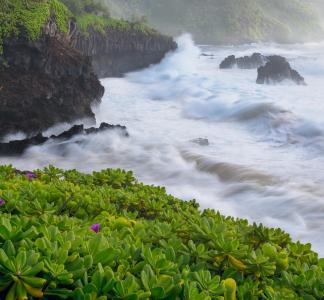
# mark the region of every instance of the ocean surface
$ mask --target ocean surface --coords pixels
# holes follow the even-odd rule
[[[34,169],[51,164],[64,168],[76,168],[83,171],[90,171],[111,167],[133,170],[139,180],[146,183],[165,186],[168,192],[184,200],[196,199],[203,208],[213,208],[227,215],[245,218],[252,222],[260,222],[272,227],[280,227],[290,233],[294,239],[312,243],[313,249],[324,255],[324,43],[292,45],[258,44],[230,47],[196,46],[187,34],[178,39],[179,49],[174,53],[169,54],[160,64],[141,71],[129,74],[123,78],[102,79],[102,83],[106,89],[101,105],[95,108],[97,123],[104,122],[126,125],[130,134],[130,138],[124,138],[117,132],[106,132],[84,137],[77,136],[66,142],[49,142],[44,145],[32,147],[20,158],[0,157],[0,164],[11,164],[21,169]],[[276,86],[258,85],[256,83],[257,70],[220,70],[218,66],[222,59],[231,54],[238,56],[250,55],[254,52],[283,55],[288,58],[291,65],[304,76],[307,86],[297,86],[287,82]],[[49,130],[48,134],[57,133],[69,127],[66,123]],[[11,140],[21,135],[7,137]]]

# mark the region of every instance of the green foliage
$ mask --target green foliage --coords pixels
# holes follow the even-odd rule
[[[74,170],[65,171],[52,167],[35,171],[35,178],[28,177],[9,166],[1,166],[0,171],[0,197],[3,201],[0,207],[0,293],[10,299],[73,299],[78,300],[99,299],[185,299],[192,300],[221,299],[225,300],[266,299],[276,300],[289,299],[322,299],[324,295],[324,262],[311,250],[311,246],[292,242],[289,236],[279,229],[273,229],[254,224],[250,226],[247,221],[223,216],[212,210],[200,211],[196,201],[184,202],[167,194],[164,188],[145,185],[136,181],[131,172],[110,169],[85,175]],[[98,234],[89,228],[94,224],[101,224]]]
[[[1,22],[0,31],[0,54],[2,51],[3,40],[8,37],[15,35],[17,36],[26,33],[26,36],[31,40],[36,40],[40,35],[44,25],[49,18],[51,16],[55,17],[58,27],[61,32],[67,32],[68,28],[67,22],[69,17],[71,16],[67,8],[58,0],[0,0],[0,18]]]
[[[126,31],[135,31],[139,32],[153,34],[157,32],[149,27],[146,23],[146,19],[144,18],[128,21],[121,19],[113,18],[110,16],[110,12],[108,6],[104,5],[104,0],[61,0],[71,11],[76,19],[78,27],[82,33],[87,34],[90,29],[104,34],[107,28],[116,29]]]
[[[131,22],[121,19],[117,19],[110,17],[109,18],[102,16],[98,16],[94,14],[83,14],[76,17],[78,27],[82,33],[87,34],[91,28],[92,29],[103,34],[105,33],[106,29],[117,29],[123,31],[133,31],[140,32],[146,34],[156,34],[157,32],[148,26],[144,23],[136,22]]]
[[[106,28],[112,28],[122,30],[130,30],[140,32],[153,34],[157,32],[150,28],[145,23],[140,21],[132,22],[111,18],[108,8],[98,1],[94,0],[0,0],[0,56],[3,51],[3,43],[6,38],[13,36],[19,36],[23,35],[32,41],[36,40],[40,37],[43,27],[50,17],[55,18],[56,23],[60,32],[67,33],[68,29],[68,20],[72,18],[76,19],[78,28],[85,34],[91,29],[105,34]]]
[[[69,9],[75,16],[81,15],[85,13],[97,15],[102,16],[109,17],[109,11],[107,6],[103,5],[101,1],[97,0],[61,0]]]
[[[127,18],[131,20],[134,16],[147,16],[149,23],[165,33],[170,34],[177,35],[183,32],[191,32],[197,41],[203,43],[241,43],[261,41],[274,41],[281,42],[302,41],[316,39],[323,39],[323,28],[318,15],[312,7],[310,2],[319,1],[321,0],[290,0],[286,1],[278,0],[165,0],[161,1],[151,0],[104,0],[111,9],[112,15]]]

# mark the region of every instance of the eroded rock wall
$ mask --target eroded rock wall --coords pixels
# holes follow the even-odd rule
[[[81,51],[84,55],[91,56],[94,69],[96,73],[100,78],[109,77],[119,77],[128,72],[148,67],[149,65],[159,63],[168,52],[176,49],[177,45],[173,38],[156,33],[149,33],[143,32],[133,29],[125,30],[113,28],[107,28],[104,34],[90,30],[88,34],[83,34],[77,31],[71,36],[71,44],[77,49]]]

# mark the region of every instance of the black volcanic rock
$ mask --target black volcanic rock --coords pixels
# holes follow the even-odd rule
[[[3,47],[4,51],[1,59],[6,62],[6,67],[0,64],[0,137],[6,134],[21,131],[29,135],[33,135],[60,122],[70,122],[82,118],[95,119],[90,106],[94,103],[98,103],[103,95],[104,89],[93,71],[90,59],[86,57],[70,46],[69,41],[59,36],[56,32],[55,22],[45,28],[48,32],[44,31],[43,35],[36,41],[29,41],[27,37],[22,36],[18,38],[5,39]]]
[[[279,83],[285,80],[289,80],[292,81],[298,85],[305,85],[304,79],[296,70],[292,69],[288,61],[282,56],[275,55],[267,57],[268,61],[265,65],[258,68],[258,72],[257,83],[260,84],[274,84]]]
[[[255,69],[259,67],[264,65],[267,61],[267,57],[264,56],[259,53],[254,53],[250,56],[246,56],[237,58],[233,55],[231,55],[226,58],[222,61],[220,65],[220,69],[229,69],[234,67],[238,67],[240,69]]]
[[[43,144],[49,140],[62,140],[60,141],[68,140],[77,135],[84,135],[95,134],[103,131],[118,129],[124,137],[128,137],[129,135],[125,126],[117,125],[113,125],[105,123],[101,123],[99,128],[92,127],[85,129],[83,125],[74,125],[68,130],[58,135],[53,135],[49,137],[45,137],[42,133],[38,133],[37,135],[33,137],[20,140],[16,140],[5,143],[0,143],[0,155],[15,156],[23,154],[26,149],[31,146],[39,145]]]
[[[112,28],[106,28],[104,33],[96,31],[90,28],[86,35],[76,30],[71,35],[70,44],[86,56],[91,56],[92,60],[92,64],[96,74],[101,78],[108,77],[122,77],[125,73],[148,67],[150,64],[156,64],[160,62],[168,52],[176,49],[177,45],[172,37],[166,36],[154,31],[150,32],[140,31],[131,27],[126,29]]]
[[[0,143],[0,155],[15,155],[22,154],[28,147],[45,143],[48,139],[49,138],[45,137],[40,133],[39,134],[33,137],[22,140],[17,140],[11,141],[7,143]]]
[[[236,59],[236,61],[238,68],[243,69],[255,69],[259,67],[264,65],[267,61],[267,58],[259,53],[253,53],[252,56],[247,56],[241,57]]]
[[[220,69],[228,69],[233,68],[236,64],[236,59],[234,55],[231,55],[227,57],[221,62],[220,67]]]

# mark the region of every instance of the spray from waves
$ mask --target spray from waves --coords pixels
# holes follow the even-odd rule
[[[196,72],[201,51],[194,43],[192,38],[190,34],[185,34],[180,37],[176,39],[178,47],[174,52],[167,54],[167,55],[160,64],[152,66],[143,72],[144,71],[130,73],[127,77],[131,81],[149,84],[166,80],[172,80],[178,77],[191,74]]]
[[[194,97],[199,95],[199,93],[203,92],[200,88],[196,88],[193,84],[188,90],[188,87],[192,81],[193,78],[198,78],[199,62],[201,51],[194,43],[191,36],[188,34],[184,34],[176,40],[178,46],[177,50],[167,55],[160,64],[154,65],[147,69],[142,71],[131,73],[126,77],[130,82],[145,85],[147,96],[153,100],[179,100],[188,97]]]
[[[308,93],[304,88],[293,85],[285,85],[273,87],[260,87],[255,84],[256,70],[232,70],[225,72],[218,69],[218,62],[236,48],[226,47],[216,53],[213,72],[210,72],[210,59],[200,56],[201,51],[193,42],[190,35],[184,35],[177,40],[179,47],[175,52],[168,55],[161,63],[146,70],[128,75],[127,80],[145,87],[145,96],[152,100],[170,101],[180,103],[182,109],[183,117],[204,120],[208,122],[231,122],[241,127],[243,126],[250,132],[259,136],[260,141],[270,141],[282,145],[300,145],[320,151],[324,151],[324,124],[318,124],[314,121],[297,115],[288,108],[284,108],[280,102],[280,93],[285,92],[292,95],[290,99],[291,103],[296,102],[295,97],[307,97],[303,93]],[[305,59],[297,59],[304,52],[300,50],[283,49],[274,44],[269,48],[255,44],[252,49],[257,50],[267,50],[266,54],[284,54],[290,58],[297,57],[296,61],[305,63]],[[251,54],[251,47],[243,45],[243,49],[238,50],[238,55]],[[206,67],[210,76],[206,76]]]
[[[247,218],[251,221],[261,222],[273,227],[279,226],[293,234],[294,237],[307,241],[311,240],[318,250],[324,249],[320,236],[323,229],[322,218],[324,211],[324,205],[321,200],[324,196],[324,192],[318,189],[314,190],[310,187],[290,187],[273,176],[248,167],[242,166],[237,163],[215,163],[206,156],[194,154],[190,151],[185,151],[158,139],[149,139],[142,137],[141,133],[134,134],[129,138],[123,138],[116,132],[104,132],[91,136],[77,136],[67,142],[49,142],[44,145],[32,147],[21,158],[0,158],[1,163],[11,163],[22,169],[33,169],[53,164],[58,167],[67,168],[75,168],[85,171],[98,170],[107,167],[120,168],[134,170],[138,178],[146,183],[166,186],[169,192],[182,199],[198,198],[202,208],[210,208],[219,209],[224,214]]]
[[[277,143],[294,145],[299,144],[303,146],[312,146],[324,151],[324,130],[318,125],[306,120],[299,118],[290,111],[282,108],[272,103],[262,102],[264,103],[255,103],[240,101],[229,103],[224,102],[217,98],[209,98],[205,100],[198,100],[191,103],[184,108],[184,115],[190,118],[205,119],[220,122],[236,122],[245,126],[249,131],[262,136],[264,140],[271,140]]]

